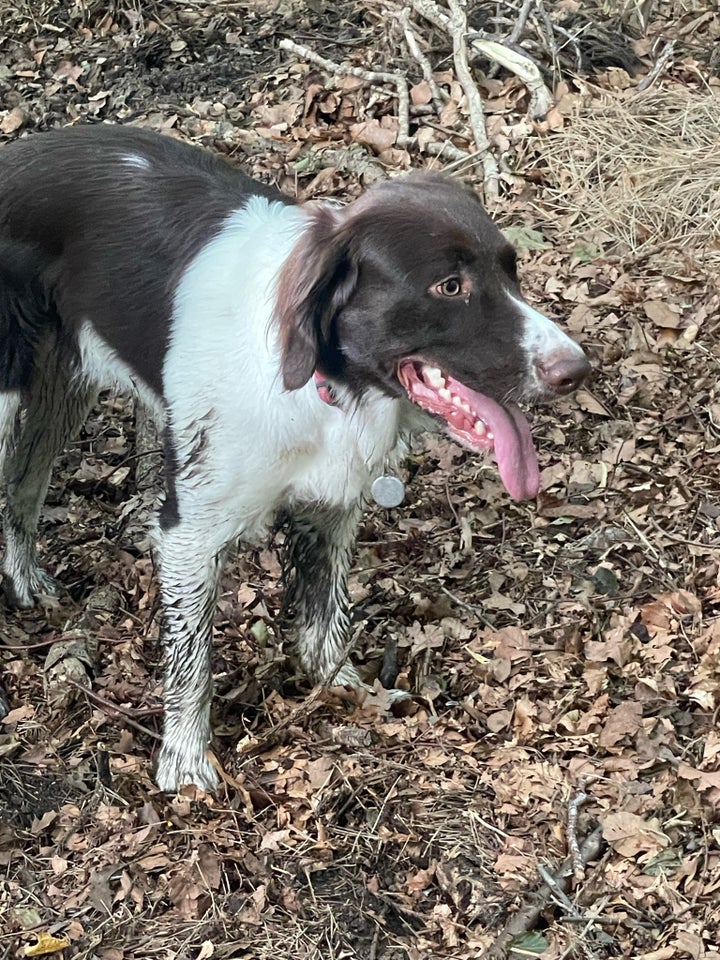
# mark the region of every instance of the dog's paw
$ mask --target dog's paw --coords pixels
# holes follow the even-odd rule
[[[163,746],[160,753],[157,765],[155,780],[161,790],[168,793],[176,793],[185,786],[194,785],[205,792],[212,793],[217,789],[220,779],[215,769],[204,751],[200,754],[184,752]]]
[[[60,588],[54,578],[39,566],[33,566],[28,570],[21,573],[12,573],[6,570],[3,574],[2,588],[8,605],[14,608],[26,609],[36,606],[42,596],[57,597]]]

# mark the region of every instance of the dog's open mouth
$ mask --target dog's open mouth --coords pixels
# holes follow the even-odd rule
[[[399,362],[398,377],[412,401],[444,421],[449,434],[464,446],[476,451],[493,450],[501,478],[510,496],[515,500],[535,498],[539,489],[539,467],[528,421],[516,405],[503,405],[482,394],[473,391],[438,367],[416,359],[407,359]]]

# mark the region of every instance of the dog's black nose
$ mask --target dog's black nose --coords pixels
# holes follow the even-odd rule
[[[591,367],[585,354],[579,348],[572,351],[557,351],[542,360],[536,360],[536,369],[541,382],[558,396],[569,394],[578,388],[590,373]]]

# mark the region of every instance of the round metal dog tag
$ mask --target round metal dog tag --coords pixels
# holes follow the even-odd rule
[[[371,489],[371,493],[376,503],[385,508],[391,508],[396,507],[403,503],[405,496],[405,485],[399,477],[388,475],[380,475],[372,482]]]

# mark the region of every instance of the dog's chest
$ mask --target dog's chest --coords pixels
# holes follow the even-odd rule
[[[286,497],[289,501],[319,502],[346,507],[368,495],[371,482],[401,456],[397,402],[383,397],[375,397],[349,412],[336,408],[317,407],[322,402],[310,388],[298,406],[308,415],[307,428],[288,438],[287,446],[279,454],[283,472],[287,471]]]

